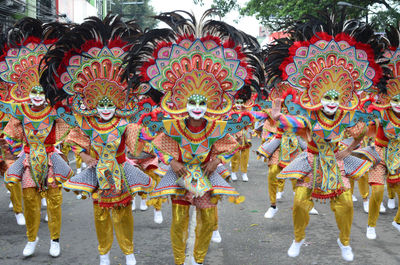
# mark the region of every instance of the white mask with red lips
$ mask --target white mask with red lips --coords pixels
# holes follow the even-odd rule
[[[197,94],[189,97],[187,103],[187,110],[190,117],[196,120],[203,118],[207,110],[207,106],[206,101],[207,103],[207,98],[201,95],[197,95]]]
[[[36,86],[31,89],[29,96],[31,102],[35,107],[39,107],[46,103],[46,99],[45,94],[43,88],[40,86]]]
[[[114,117],[116,111],[116,107],[112,101],[109,98],[105,97],[101,100],[100,100],[96,108],[99,115],[104,121],[108,121]]]
[[[400,113],[400,94],[399,94],[395,96],[390,100],[390,103],[393,111],[396,113]]]
[[[331,115],[335,114],[339,107],[339,94],[337,91],[333,90],[328,90],[323,96],[321,100],[321,103],[323,107],[322,110],[326,115]]]

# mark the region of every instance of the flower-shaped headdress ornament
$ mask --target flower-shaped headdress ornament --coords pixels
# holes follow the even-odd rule
[[[74,110],[83,115],[96,115],[96,108],[99,103],[112,103],[116,108],[116,116],[129,116],[137,110],[137,104],[132,104],[131,100],[135,100],[136,93],[145,93],[148,87],[142,86],[128,95],[127,82],[121,78],[123,71],[121,67],[125,55],[131,46],[130,41],[138,38],[142,33],[138,25],[132,21],[125,23],[117,16],[108,15],[103,21],[96,17],[89,17],[82,24],[77,26],[56,43],[54,49],[46,55],[45,60],[47,68],[44,72],[42,82],[50,99],[58,101],[68,96],[72,96],[72,105]]]
[[[29,100],[29,94],[33,87],[39,90],[43,90],[39,82],[40,74],[38,70],[41,60],[47,52],[52,44],[69,28],[65,24],[55,23],[44,24],[39,20],[31,18],[24,18],[19,21],[10,30],[6,39],[1,47],[0,62],[0,79],[10,84],[9,89],[9,98],[4,100],[15,102],[23,102]]]
[[[269,47],[269,54],[266,60],[266,71],[269,78],[277,81],[286,80],[293,86],[302,91],[300,98],[300,103],[303,108],[311,110],[316,110],[322,107],[321,99],[325,93],[334,93],[339,95],[339,108],[346,110],[354,110],[359,104],[358,92],[369,90],[373,84],[378,84],[383,76],[381,67],[375,62],[382,54],[379,38],[368,24],[362,23],[354,20],[346,21],[342,18],[338,20],[333,16],[325,16],[321,18],[308,17],[306,22],[297,22],[289,29],[290,37],[278,40]]]
[[[187,114],[186,106],[189,98],[196,95],[207,100],[207,116],[217,116],[225,114],[232,108],[234,94],[247,83],[254,83],[258,87],[260,66],[259,61],[255,54],[259,49],[259,45],[255,39],[225,23],[213,20],[205,20],[208,16],[212,14],[211,10],[206,12],[198,23],[194,17],[188,13],[179,11],[162,14],[156,17],[169,25],[171,29],[151,31],[145,34],[141,47],[132,49],[128,59],[127,71],[132,74],[141,75],[141,79],[136,79],[137,83],[148,82],[152,88],[161,91],[164,95],[161,101],[161,107],[172,116],[182,116]],[[187,15],[190,19],[186,19],[183,15]]]
[[[393,98],[397,97],[398,100],[400,100],[400,34],[399,29],[394,27],[390,27],[386,32],[387,39],[389,44],[387,48],[384,53],[384,57],[388,59],[388,61],[385,66],[390,69],[391,73],[391,78],[387,82],[386,87],[380,87],[379,92],[373,104],[379,108],[390,108],[391,106],[390,102]]]

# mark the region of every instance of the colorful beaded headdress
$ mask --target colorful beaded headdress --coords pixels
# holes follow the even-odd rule
[[[390,102],[392,98],[397,96],[400,100],[400,34],[399,29],[392,27],[386,31],[386,35],[389,43],[389,47],[384,51],[384,57],[388,59],[388,62],[384,65],[391,70],[391,78],[387,82],[386,87],[380,87],[379,92],[373,104],[379,108],[390,108],[391,106]]]
[[[29,95],[32,88],[43,90],[39,82],[40,74],[38,69],[42,58],[46,54],[50,47],[57,39],[57,38],[67,30],[67,26],[62,24],[56,23],[43,24],[39,20],[31,18],[23,18],[15,24],[15,26],[8,32],[7,40],[1,48],[0,63],[0,79],[11,84],[9,88],[9,99],[1,99],[16,102],[23,102],[29,100]]]
[[[104,102],[111,103],[116,107],[116,116],[129,116],[136,112],[138,105],[134,102],[138,93],[145,93],[148,87],[140,86],[128,95],[127,82],[121,78],[123,71],[121,67],[125,55],[131,46],[131,42],[138,38],[142,33],[139,27],[134,21],[123,23],[119,16],[108,15],[104,20],[94,17],[87,18],[82,24],[75,27],[55,44],[54,49],[47,54],[44,60],[47,67],[43,74],[42,83],[46,90],[46,93],[53,102],[58,101],[68,96],[72,96],[72,105],[74,110],[82,115],[95,115],[97,105]]]
[[[205,20],[213,13],[210,9],[203,16],[198,24],[194,17],[187,12],[179,11],[161,14],[156,18],[168,24],[172,28],[152,31],[145,35],[141,47],[131,50],[128,60],[127,71],[137,76],[141,74],[141,79],[135,82],[148,82],[152,88],[158,90],[164,94],[160,104],[163,109],[172,116],[178,117],[187,115],[187,103],[189,98],[193,97],[206,99],[207,109],[206,116],[214,117],[226,114],[232,107],[235,93],[247,83],[251,83],[254,79],[258,85],[259,67],[258,60],[254,54],[260,47],[255,39],[225,23],[214,20]],[[183,15],[190,16],[187,20]]]
[[[299,100],[302,107],[309,110],[316,110],[322,108],[321,99],[326,92],[339,94],[339,108],[346,110],[354,110],[359,104],[358,92],[369,90],[373,84],[377,84],[382,77],[382,69],[375,61],[382,55],[382,47],[379,43],[379,37],[375,35],[373,29],[367,24],[353,20],[345,21],[343,16],[338,20],[333,16],[326,15],[319,18],[307,17],[305,22],[297,22],[288,30],[289,37],[275,41],[269,48],[269,53],[265,63],[268,78],[278,82],[285,80],[302,92]]]

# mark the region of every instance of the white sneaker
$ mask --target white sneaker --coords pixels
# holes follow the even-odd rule
[[[363,208],[365,213],[368,213],[369,211],[369,200],[365,201],[363,201]]]
[[[394,209],[395,207],[395,199],[388,199],[387,207],[390,209]]]
[[[126,265],[136,265],[136,260],[134,254],[132,253],[133,254],[125,255],[126,259]]]
[[[19,214],[15,214],[16,220],[18,225],[22,225],[21,226],[26,224],[25,219],[23,213],[17,213]]]
[[[313,207],[309,212],[310,215],[319,215],[319,212]]]
[[[359,201],[358,200],[353,194],[352,197],[353,202]]]
[[[80,174],[82,171],[82,169],[81,168],[77,168],[76,173],[76,174]]]
[[[6,193],[9,194],[11,193],[8,189]]]
[[[27,243],[23,251],[23,256],[27,257],[33,255],[35,251],[36,246],[39,240],[39,237],[36,237],[36,240],[32,242],[27,242]]]
[[[400,233],[400,224],[396,223],[396,221],[393,221],[392,224]]]
[[[81,168],[83,169],[87,168],[87,164],[84,162],[81,163]]]
[[[191,264],[194,265],[201,265],[204,263],[197,263],[194,258],[193,255],[191,259]]]
[[[13,204],[10,200],[10,202],[8,206],[9,209],[13,209]]]
[[[220,243],[222,240],[221,236],[218,230],[214,230],[212,236],[211,241],[216,243]]]
[[[371,227],[367,226],[366,236],[367,238],[372,240],[375,239],[376,239],[376,234],[375,227]]]
[[[380,208],[379,212],[381,213],[385,213],[386,211],[386,209],[383,203],[383,201],[380,205]]]
[[[159,211],[154,209],[154,222],[158,224],[161,224],[163,221],[162,211],[160,209]]]
[[[47,207],[47,203],[46,198],[42,198],[41,200],[41,204],[43,207]]]
[[[244,182],[248,182],[248,178],[247,173],[243,173],[242,176],[243,183]]]
[[[293,258],[298,256],[300,253],[301,246],[302,246],[305,240],[306,239],[304,239],[299,242],[295,242],[295,240],[293,240],[293,242],[289,249],[288,248],[288,252],[287,252],[289,257],[293,257]]]
[[[46,213],[44,220],[46,222],[48,222],[48,214]]]
[[[132,203],[132,211],[135,211],[136,209],[135,198],[133,198]]]
[[[51,240],[50,245],[49,254],[53,257],[58,257],[60,254],[60,243],[55,241]]]
[[[354,257],[352,250],[353,249],[349,246],[344,246],[341,242],[339,238],[338,237],[337,242],[341,250],[342,258],[347,261],[353,261]]]
[[[231,179],[232,181],[236,181],[237,179],[237,177],[236,172],[232,172],[231,175]]]
[[[104,255],[100,255],[100,264],[98,265],[110,265],[110,256],[109,258],[110,252],[108,252],[108,253]]]
[[[148,208],[147,203],[146,205],[147,200],[146,199],[142,199],[140,205],[140,210],[142,211],[146,211]]]
[[[279,192],[279,190],[276,194],[276,198],[277,200],[281,200],[283,196],[283,193],[285,192]]]
[[[274,208],[270,207],[265,214],[264,217],[265,218],[269,219],[274,217],[274,216],[278,211],[278,207]]]

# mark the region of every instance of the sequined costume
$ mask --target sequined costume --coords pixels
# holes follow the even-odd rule
[[[190,205],[196,206],[196,236],[192,264],[203,264],[216,222],[216,205],[221,196],[229,196],[230,200],[237,203],[243,200],[235,190],[218,173],[217,162],[227,163],[239,145],[231,135],[251,123],[250,115],[233,114],[227,121],[220,120],[231,110],[233,103],[232,98],[237,91],[252,80],[257,87],[259,71],[255,57],[249,53],[260,47],[256,41],[247,35],[222,22],[208,19],[209,10],[198,23],[189,13],[176,11],[159,15],[157,18],[167,23],[173,30],[165,29],[161,31],[172,37],[160,37],[154,32],[148,32],[147,41],[140,46],[147,48],[134,50],[130,54],[127,68],[130,74],[137,75],[138,82],[148,82],[152,88],[163,94],[160,104],[162,108],[171,118],[166,118],[163,113],[154,113],[142,118],[142,124],[156,131],[163,131],[152,142],[155,151],[161,161],[168,166],[167,172],[150,196],[153,197],[170,196],[172,200],[171,242],[176,264],[184,264],[185,254]],[[204,172],[211,165],[216,167],[207,177]],[[248,42],[245,49],[238,47],[243,41]],[[185,174],[178,175],[177,168]],[[232,35],[232,31],[239,35]],[[141,58],[141,62],[135,59]]]
[[[376,234],[375,229],[377,222],[383,197],[385,181],[389,188],[400,197],[400,158],[398,150],[400,146],[400,122],[399,107],[400,91],[399,87],[400,79],[400,72],[398,68],[400,51],[399,40],[399,29],[392,27],[386,31],[388,38],[389,44],[383,56],[389,61],[385,65],[391,71],[390,76],[386,86],[373,91],[370,98],[366,100],[363,106],[364,111],[373,119],[372,133],[375,137],[375,141],[374,145],[363,149],[359,152],[372,161],[375,162],[375,166],[370,170],[368,180],[372,190],[369,205],[367,235],[368,239],[376,239]],[[400,210],[398,210],[392,224],[400,233]],[[370,154],[375,151],[379,154],[378,159]]]
[[[53,99],[54,103],[66,97],[71,97],[73,116],[64,112],[64,119],[77,127],[70,132],[66,142],[75,148],[87,160],[88,168],[73,177],[62,186],[66,189],[73,190],[79,193],[84,197],[91,195],[93,199],[94,219],[99,246],[100,260],[110,260],[109,254],[113,240],[113,226],[120,247],[126,258],[127,264],[135,264],[133,237],[133,218],[131,208],[132,197],[139,192],[149,192],[154,188],[155,184],[153,180],[127,160],[125,153],[126,147],[134,156],[141,152],[142,146],[142,140],[148,140],[144,128],[136,124],[141,114],[151,110],[151,105],[147,103],[139,104],[137,95],[145,91],[140,88],[129,92],[127,82],[122,78],[123,70],[121,66],[126,52],[142,33],[138,25],[133,21],[123,22],[119,16],[109,15],[103,20],[94,17],[88,18],[80,25],[76,26],[59,40],[45,58],[47,66],[43,74],[41,81],[47,93],[56,95]],[[69,41],[74,38],[74,42]]]
[[[231,160],[232,180],[237,180],[236,174],[241,170],[243,181],[247,182],[248,180],[247,172],[250,155],[250,150],[252,143],[249,137],[251,129],[255,124],[251,124],[233,135],[239,144],[239,149],[233,156]],[[236,94],[235,104],[233,107],[234,112],[249,112],[254,104],[251,97],[251,88],[247,86],[241,90],[242,92]]]
[[[308,143],[306,151],[300,154],[280,172],[277,178],[297,179],[297,187],[295,193],[293,210],[294,234],[295,238],[287,254],[292,257],[299,255],[301,246],[304,242],[306,228],[309,221],[309,212],[313,206],[311,198],[330,199],[331,208],[335,215],[338,227],[340,232],[338,242],[343,259],[350,261],[354,258],[350,245],[350,234],[353,215],[353,202],[351,196],[349,178],[357,178],[365,174],[372,167],[372,162],[349,155],[366,132],[366,125],[358,120],[364,117],[362,112],[356,112],[360,102],[357,93],[368,90],[374,84],[378,84],[382,75],[382,68],[374,62],[382,54],[382,50],[370,48],[379,46],[379,38],[375,35],[369,25],[353,20],[345,21],[343,16],[323,15],[319,18],[311,17],[294,24],[289,30],[289,37],[277,41],[269,48],[266,63],[266,72],[271,83],[278,83],[285,80],[300,91],[300,96],[286,95],[284,103],[290,115],[278,114],[274,111],[274,117],[279,121],[278,128],[296,133],[304,137]],[[338,143],[343,137],[345,131],[356,139],[346,151],[338,152]],[[278,100],[275,104],[281,105]],[[368,42],[371,46],[363,44]]]
[[[5,182],[10,183],[17,183],[21,181],[28,241],[23,252],[24,257],[32,255],[38,240],[37,235],[40,223],[41,198],[46,197],[48,206],[48,224],[51,240],[50,256],[58,256],[60,252],[58,241],[60,237],[61,225],[61,207],[62,201],[61,184],[73,175],[72,170],[59,154],[55,147],[65,137],[69,130],[69,126],[60,117],[57,113],[57,108],[49,105],[45,101],[43,89],[39,83],[39,65],[41,60],[51,46],[62,34],[68,30],[67,26],[58,23],[44,24],[38,20],[30,18],[24,18],[15,24],[8,34],[7,44],[3,49],[0,64],[0,78],[4,81],[10,83],[9,98],[0,102],[0,111],[9,114],[11,118],[4,130],[4,134],[12,141],[23,142],[23,149],[16,161],[10,166],[5,175]],[[57,249],[53,249],[53,244]]]
[[[265,142],[257,149],[257,153],[268,159],[268,190],[271,207],[276,210],[268,209],[270,213],[278,211],[276,209],[277,192],[283,192],[283,189],[285,181],[284,179],[277,179],[277,175],[292,161],[296,158],[299,153],[306,149],[307,145],[305,141],[294,133],[277,128],[278,123],[270,117],[270,109],[268,110],[264,110],[264,113],[260,114],[255,113],[256,116],[263,117],[265,121],[264,123],[267,131],[274,132],[274,135],[269,140]],[[276,99],[278,99],[290,93],[295,93],[295,91],[287,82],[283,82],[272,88],[268,96],[269,105],[271,106],[271,102]],[[292,179],[293,192],[295,190],[296,180]],[[265,217],[269,219],[271,215],[266,213]]]

